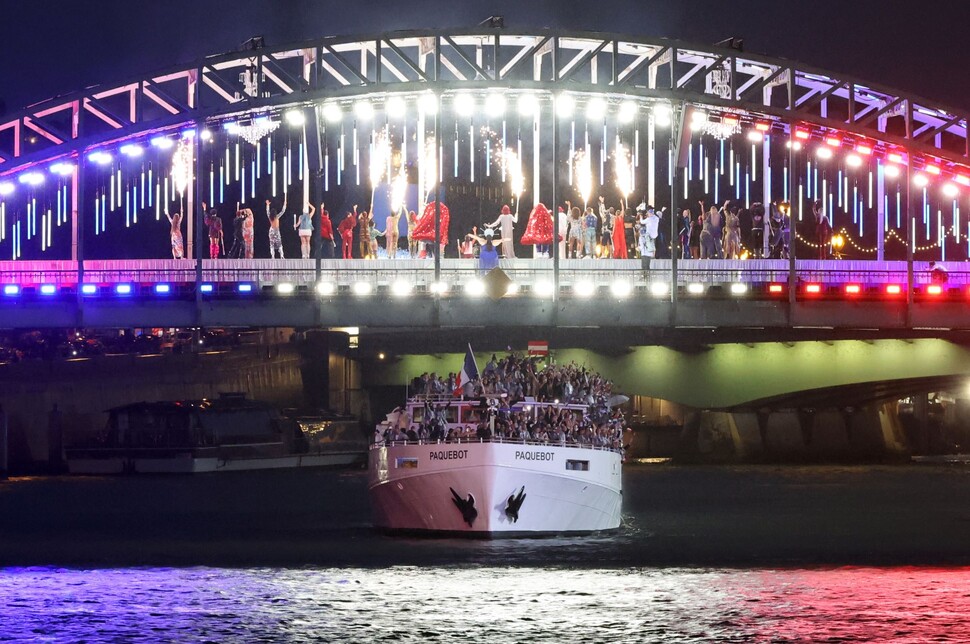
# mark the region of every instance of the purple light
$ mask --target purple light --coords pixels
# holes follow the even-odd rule
[[[20,294],[20,289],[19,285],[13,284],[4,285],[3,291],[5,296],[16,296]]]
[[[240,283],[237,288],[239,293],[249,293],[253,291],[253,285],[249,283]]]
[[[57,291],[56,285],[50,284],[45,284],[40,286],[40,294],[49,296],[51,295],[55,295]]]
[[[213,284],[207,283],[200,285],[200,292],[203,293],[212,293],[214,289],[214,288]]]

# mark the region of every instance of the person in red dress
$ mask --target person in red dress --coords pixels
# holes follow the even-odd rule
[[[538,203],[530,214],[526,229],[519,243],[526,245],[535,244],[538,257],[548,257],[553,237],[553,216],[544,204]]]
[[[340,223],[337,229],[342,241],[342,259],[352,259],[353,235],[353,231],[357,223],[356,211],[358,206],[354,205],[353,212],[348,214]]]
[[[621,201],[621,207],[617,208],[614,213],[613,232],[613,259],[628,259],[628,255],[625,230],[625,215],[626,203]]]
[[[334,258],[335,245],[333,233],[333,228],[329,213],[324,207],[324,203],[321,201],[320,208],[321,217],[320,224],[320,257],[323,259],[330,259]]]

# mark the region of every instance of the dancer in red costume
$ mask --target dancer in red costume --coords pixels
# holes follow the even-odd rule
[[[628,255],[625,232],[625,215],[626,203],[623,201],[620,208],[617,208],[614,214],[613,231],[613,259],[627,259]]]
[[[352,253],[353,231],[357,223],[356,212],[358,207],[354,204],[354,209],[352,213],[348,213],[346,217],[338,225],[337,230],[340,235],[342,244],[342,259],[352,259]]]
[[[435,202],[431,202],[426,205],[423,215],[418,221],[411,238],[420,241],[428,241],[433,242],[435,238],[434,229],[434,215],[436,208]],[[445,248],[448,242],[448,233],[450,222],[450,212],[447,205],[441,204],[440,208],[439,237],[442,255]]]
[[[553,237],[553,216],[544,204],[538,203],[534,208],[530,214],[526,229],[520,241],[523,245],[535,244],[537,247],[537,253],[541,256],[548,256]]]

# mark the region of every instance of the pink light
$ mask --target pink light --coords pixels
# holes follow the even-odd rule
[[[856,152],[863,155],[867,156],[872,154],[873,150],[871,146],[859,144],[856,148]]]
[[[897,295],[901,294],[902,290],[901,286],[896,284],[890,284],[886,286],[885,291],[887,295]]]
[[[885,168],[885,176],[891,178],[897,178],[900,174],[900,170],[898,166],[894,165],[886,165]]]
[[[925,167],[925,171],[931,174],[936,175],[940,175],[941,171],[940,167],[935,165],[928,165]]]
[[[795,138],[799,139],[806,140],[810,138],[810,134],[808,130],[803,129],[799,128],[796,128],[795,133]]]
[[[904,158],[901,154],[895,153],[890,153],[887,157],[890,162],[898,164],[905,164]]]
[[[941,295],[943,290],[941,286],[936,284],[927,286],[927,294],[937,296]]]
[[[840,147],[842,143],[841,139],[837,137],[833,136],[828,136],[825,140],[826,144],[832,147]]]
[[[956,175],[954,178],[955,182],[965,186],[970,186],[970,177],[963,175]]]
[[[816,283],[810,283],[805,286],[805,292],[809,294],[817,294],[821,293],[821,285]]]
[[[856,295],[860,294],[862,290],[861,285],[857,284],[847,284],[845,287],[845,293],[849,295]]]

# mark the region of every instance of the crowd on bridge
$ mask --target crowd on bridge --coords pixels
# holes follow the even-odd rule
[[[549,209],[540,203],[531,210],[523,232],[517,236],[519,213],[504,205],[493,221],[477,225],[454,242],[459,258],[477,259],[484,270],[496,266],[500,258],[516,258],[516,246],[534,246],[533,258],[551,257],[554,227],[558,226],[558,253],[562,259],[666,259],[677,248],[682,259],[788,258],[791,249],[792,221],[788,202],[754,203],[747,207],[730,199],[719,205],[698,201],[695,207],[684,207],[671,226],[671,214],[667,207],[656,208],[644,202],[633,208],[624,200],[612,206],[601,195],[597,205],[574,206],[568,199],[558,210],[558,224]],[[386,216],[380,227],[372,211],[359,210],[357,204],[335,224],[324,202],[317,207],[307,201],[299,211],[289,208],[285,196],[278,207],[270,200],[265,201],[266,232],[270,258],[284,258],[283,237],[289,227],[300,241],[301,258],[308,259],[315,253],[321,259],[373,259],[422,258],[435,254],[433,217],[440,216],[438,232],[442,257],[450,252],[449,230],[450,214],[443,204],[438,212],[429,204],[423,216],[403,208]],[[201,217],[208,234],[210,258],[253,259],[256,218],[253,209],[237,205],[231,227],[233,233],[227,249],[226,228],[217,208],[211,208],[203,201]],[[814,244],[820,260],[829,257],[832,227],[822,202],[812,203],[815,222]],[[184,258],[180,213],[167,214],[171,223],[171,246],[174,259]]]
[[[376,442],[417,441],[509,440],[619,448],[625,419],[618,406],[626,398],[613,396],[613,383],[584,366],[573,363],[540,367],[539,357],[523,357],[512,353],[500,360],[493,354],[479,377],[460,384],[457,373],[449,373],[447,377],[427,372],[413,379],[408,388],[413,400],[423,401],[423,409],[419,419],[411,419],[406,411],[397,410],[393,420],[378,428]],[[456,400],[476,400],[478,404],[458,423],[448,415],[455,411],[450,403]]]

